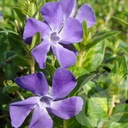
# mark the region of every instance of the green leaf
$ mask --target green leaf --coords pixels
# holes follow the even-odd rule
[[[2,67],[5,74],[8,79],[13,79],[15,76],[18,70],[18,66],[14,64],[10,63],[11,64],[7,63],[6,65],[6,63],[1,66]]]
[[[30,48],[30,50],[31,50],[40,43],[41,43],[40,33],[38,32],[33,36],[32,41]]]
[[[23,51],[21,52],[25,51],[23,52],[28,52],[28,50],[26,46],[27,44],[24,43],[22,39],[19,35],[15,35],[10,33],[8,36],[8,40],[13,50],[14,50],[19,53],[19,52]]]
[[[82,50],[84,45],[85,46],[87,42],[88,34],[87,24],[85,20],[82,25],[83,25],[83,39],[81,43],[80,44]]]
[[[104,31],[99,33],[98,33],[93,36],[91,42],[86,45],[86,50],[90,49],[92,47],[98,43],[99,43],[104,40],[111,37],[116,35],[120,33],[119,31]]]
[[[108,123],[107,121],[106,128],[127,128],[128,127],[128,123],[121,123],[113,122],[111,119]]]
[[[77,77],[78,77],[88,73],[89,72],[85,69],[81,67],[79,67],[75,65],[71,66],[73,67],[67,68]]]
[[[127,123],[128,121],[128,117],[127,119],[128,115],[128,104],[120,104],[122,105],[118,105],[114,107],[112,114],[110,117],[113,121],[120,123]]]
[[[98,44],[97,44],[88,51],[83,58],[86,58],[83,60],[82,67],[83,67],[89,72],[93,71],[98,67],[99,67],[103,60],[105,52],[105,46],[106,48],[105,41],[102,42]]]
[[[108,89],[106,91],[106,94],[107,92],[110,96],[115,95],[119,98],[121,98],[125,96],[127,92],[127,80],[128,82],[127,74],[127,70],[128,70],[126,58],[127,57],[124,56],[120,57],[116,62],[115,60],[115,65],[114,63],[113,68],[109,74],[103,78],[101,79],[104,79],[103,83],[104,83],[103,85],[104,89]]]
[[[35,17],[36,13],[37,15],[38,10],[37,6],[35,2],[31,2],[28,6],[28,12],[29,12],[32,14],[30,15]]]
[[[77,80],[77,85],[74,90],[70,93],[70,96],[74,95],[79,92],[80,89],[89,81],[95,77],[95,74],[86,74],[82,76],[80,76]]]
[[[7,34],[11,33],[17,35],[19,34],[14,31],[10,30],[5,29],[7,30],[0,31],[0,34],[3,34],[1,33],[9,35]]]
[[[25,19],[27,12],[23,9],[19,7],[13,7],[12,9],[14,10],[21,21],[23,22]]]
[[[74,117],[68,120],[67,121],[67,127],[65,128],[82,128],[81,123],[75,118],[77,117]],[[55,128],[59,128],[61,127],[57,127]]]
[[[127,57],[123,56],[119,58],[118,61],[116,61],[115,65],[112,70],[111,73],[118,73],[122,75],[122,76],[127,73],[127,69],[128,69],[127,65],[126,58]]]
[[[108,117],[107,110],[108,112],[107,99],[106,97],[99,97],[93,96],[89,98],[88,101],[88,115],[89,115],[94,118],[99,119],[104,119]]]
[[[96,84],[96,83],[92,81],[88,81],[83,87],[84,93],[89,97],[90,97],[95,94],[97,94],[99,97],[101,94],[97,92],[101,92],[102,94],[103,89],[101,88],[102,87],[98,85],[100,84]]]
[[[127,56],[128,54],[128,44],[126,43],[122,40],[120,40],[120,47],[122,52],[125,53],[126,53]]]
[[[84,96],[82,96],[82,98],[84,102],[84,104],[81,112],[77,115],[76,116],[77,121],[83,126],[90,127],[94,126],[93,125],[93,121],[90,120],[87,114],[87,110],[88,108],[87,103],[88,105],[87,100],[88,99]]]
[[[120,59],[118,61],[117,60],[110,74],[109,73],[109,77],[111,78],[112,83],[116,84],[120,84],[122,81],[124,77],[127,73],[128,69],[126,58],[127,57],[124,56],[120,57]]]
[[[56,69],[55,67],[50,64],[51,63],[46,62],[46,69],[49,73],[51,77],[51,79]]]
[[[3,92],[13,93],[14,92],[20,88],[14,83],[13,83],[9,85],[7,85],[3,88]]]
[[[127,22],[124,20],[118,17],[113,17],[115,16],[111,17],[122,24],[126,25],[127,26],[128,26],[128,22]]]
[[[1,107],[2,104],[6,104],[10,102],[11,100],[10,96],[6,93],[3,93],[3,89],[1,87],[0,89],[0,110],[2,106]]]
[[[26,67],[30,67],[29,60],[25,57],[24,56],[19,54],[20,55],[15,55],[15,57],[11,59],[13,62],[19,66]]]

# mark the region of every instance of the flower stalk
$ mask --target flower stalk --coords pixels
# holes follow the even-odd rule
[[[19,91],[16,91],[16,92],[21,99],[22,100],[24,100],[24,98]]]
[[[67,121],[65,120],[63,120],[63,128],[67,128]]]
[[[78,65],[80,67],[82,67],[83,62],[84,52],[82,50],[79,54],[79,58]]]
[[[33,58],[33,56],[30,61],[30,64],[31,74],[34,74],[35,72],[35,62]]]
[[[110,117],[113,111],[114,106],[116,98],[116,95],[113,95],[111,105],[108,113],[108,117]],[[104,128],[105,128],[107,124],[107,122],[104,122],[103,126],[101,127]]]

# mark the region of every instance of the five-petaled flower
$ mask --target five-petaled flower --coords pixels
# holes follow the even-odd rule
[[[94,13],[92,9],[89,5],[86,4],[81,7],[78,12],[76,16],[76,18],[74,18],[74,16],[76,12],[76,0],[61,0],[58,2],[49,2],[44,5],[41,9],[40,11],[44,20],[44,22],[42,22],[33,18],[28,18],[26,24],[24,31],[23,37],[26,43],[30,44],[33,36],[35,33],[39,32],[41,33],[41,37],[43,40],[41,43],[32,50],[32,54],[35,59],[38,63],[40,67],[41,68],[45,68],[45,66],[46,58],[47,54],[50,50],[51,49],[57,58],[61,66],[62,67],[67,68],[73,65],[76,61],[76,56],[74,52],[63,46],[75,43],[82,41],[83,33],[82,24],[83,20],[86,20],[87,24],[88,28],[89,27],[95,24],[95,17]]]
[[[76,9],[77,11],[77,5],[76,0],[60,0],[58,3],[60,4],[63,10],[63,19],[66,20],[70,17],[74,17],[81,23],[85,20],[86,20],[87,26],[88,28],[92,26],[96,23],[96,19],[95,14],[92,8],[89,4],[86,4],[82,5],[78,11],[77,13]]]
[[[79,113],[82,109],[83,104],[83,100],[79,97],[75,96],[68,98],[64,98],[75,88],[76,84],[76,80],[74,76],[73,76],[71,72],[63,68],[58,68],[55,72],[53,77],[52,86],[51,90],[49,92],[49,87],[45,77],[41,72],[24,76],[17,78],[15,78],[15,81],[20,87],[33,93],[37,95],[22,101],[13,103],[10,106],[10,114],[12,126],[17,128],[21,126],[25,119],[33,109],[33,113],[31,121],[29,125],[29,128],[52,128],[53,126],[53,122],[51,118],[48,113],[48,112],[63,119],[68,119],[74,116]]]

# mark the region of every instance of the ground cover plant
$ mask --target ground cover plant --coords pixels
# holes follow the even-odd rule
[[[1,0],[0,3],[0,127],[3,128],[29,128],[109,128],[128,128],[128,122],[128,58],[128,15],[127,0],[115,0],[111,1],[105,0],[38,0],[15,0],[11,1],[7,0]]]

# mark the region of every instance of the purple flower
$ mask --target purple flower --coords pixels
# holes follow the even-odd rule
[[[43,40],[41,43],[32,50],[32,54],[35,59],[38,63],[41,69],[45,67],[46,58],[47,54],[50,50],[51,49],[57,58],[61,66],[62,67],[67,68],[73,65],[76,61],[76,56],[74,52],[62,46],[64,45],[62,44],[67,45],[75,43],[82,41],[83,34],[82,25],[77,19],[70,17],[65,21],[64,22],[63,15],[64,13],[62,8],[59,2],[48,2],[42,7],[40,11],[44,20],[44,22],[42,22],[33,18],[31,18],[27,19],[26,25],[24,31],[23,37],[26,43],[30,44],[33,36],[35,33],[40,32]]]
[[[53,84],[51,89],[49,92],[49,87],[47,82],[45,76],[40,72],[26,76],[23,76],[15,79],[15,82],[22,88],[31,92],[35,94],[37,96],[32,97],[20,102],[12,103],[10,106],[10,114],[12,126],[17,128],[21,126],[25,119],[33,109],[33,113],[31,121],[29,125],[29,128],[52,128],[53,124],[53,122],[51,118],[48,113],[48,112],[63,119],[68,119],[74,116],[79,113],[82,109],[83,104],[83,100],[79,97],[75,96],[69,98],[63,99],[75,88],[76,84],[76,80],[74,76],[73,76],[71,72],[63,68],[58,68],[55,72],[53,78],[52,84]]]
[[[4,21],[3,16],[4,15],[0,14],[0,21]]]
[[[85,20],[86,20],[87,26],[88,28],[92,26],[96,23],[96,19],[95,14],[92,8],[89,4],[85,4],[81,6],[77,13],[76,12],[77,5],[76,0],[60,0],[59,3],[61,6],[63,10],[63,19],[66,20],[70,17],[74,17],[76,14],[76,19],[78,19],[81,23]]]

